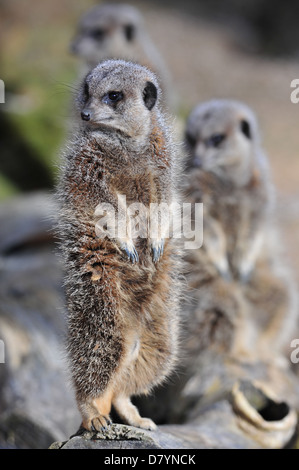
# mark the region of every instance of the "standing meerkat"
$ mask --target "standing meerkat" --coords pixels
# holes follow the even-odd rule
[[[120,4],[108,3],[95,6],[88,10],[80,19],[77,29],[77,33],[71,43],[70,48],[71,52],[83,60],[84,68],[84,73],[98,65],[99,62],[110,59],[120,59],[135,62],[147,67],[155,73],[161,79],[161,83],[166,102],[172,106],[173,103],[170,83],[171,81],[170,74],[160,53],[155,46],[146,29],[142,15],[135,7],[125,4]]]
[[[109,416],[112,403],[122,419],[128,424],[147,429],[156,429],[152,420],[140,417],[137,408],[129,401],[132,395],[146,393],[166,378],[174,366],[177,353],[178,322],[177,317],[179,285],[177,279],[177,251],[171,238],[163,238],[168,227],[161,227],[162,232],[158,238],[133,238],[129,218],[124,235],[116,234],[114,238],[99,236],[96,230],[98,204],[110,204],[117,214],[120,197],[125,198],[127,206],[138,202],[148,209],[150,204],[170,203],[175,200],[175,151],[170,132],[159,110],[159,88],[155,75],[145,67],[119,60],[102,63],[89,73],[83,83],[77,101],[78,112],[82,120],[65,155],[65,162],[58,187],[58,196],[61,206],[60,223],[61,245],[66,267],[66,292],[68,315],[68,332],[67,345],[73,382],[83,427],[89,430],[99,430],[111,422]]]
[[[295,292],[292,281],[282,263],[279,254],[279,245],[276,240],[276,229],[273,224],[273,190],[266,158],[261,148],[258,126],[254,113],[243,103],[226,100],[214,100],[195,107],[188,118],[186,126],[186,144],[187,150],[185,191],[189,202],[203,202],[203,246],[199,250],[191,251],[186,255],[189,266],[189,284],[192,290],[190,307],[198,325],[198,335],[192,333],[191,349],[212,343],[225,350],[242,351],[271,354],[276,351],[281,352],[287,345],[297,320]]]

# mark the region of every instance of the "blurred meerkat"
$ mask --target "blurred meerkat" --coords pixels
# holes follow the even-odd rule
[[[258,125],[254,114],[244,103],[226,100],[215,100],[195,106],[187,121],[185,136],[187,150],[185,192],[190,202],[203,202],[203,246],[197,250],[190,250],[186,255],[189,265],[189,285],[191,289],[190,309],[195,317],[198,330],[196,335],[194,324],[190,349],[214,343],[220,349],[246,353],[271,354],[275,351],[281,352],[287,345],[297,320],[296,297],[293,282],[282,262],[276,228],[273,223],[274,193],[267,161],[261,147]]]
[[[120,4],[108,3],[95,6],[82,15],[78,25],[77,32],[70,46],[71,52],[81,58],[84,64],[84,73],[98,65],[102,60],[113,59],[121,59],[138,63],[152,70],[161,80],[161,84],[166,103],[172,106],[173,102],[172,93],[170,84],[171,80],[170,74],[161,55],[153,43],[146,29],[142,15],[135,7],[125,4]]]
[[[148,393],[154,385],[161,383],[174,367],[177,353],[178,322],[177,317],[179,285],[176,274],[178,269],[177,251],[172,238],[154,237],[135,238],[131,235],[129,218],[124,236],[116,233],[114,238],[99,236],[96,229],[98,203],[109,204],[117,213],[119,206],[118,198],[125,195],[127,204],[142,203],[147,209],[151,203],[170,203],[176,199],[175,190],[176,158],[170,132],[159,110],[159,87],[155,75],[145,67],[120,60],[110,60],[102,63],[89,73],[83,83],[77,100],[78,114],[81,114],[82,121],[67,150],[58,190],[58,197],[61,206],[60,223],[61,246],[65,261],[66,273],[66,291],[68,315],[68,351],[73,382],[84,429],[99,430],[110,423],[109,415],[112,403],[122,419],[128,424],[148,429],[156,429],[152,420],[140,417],[137,409],[130,401],[131,395]]]

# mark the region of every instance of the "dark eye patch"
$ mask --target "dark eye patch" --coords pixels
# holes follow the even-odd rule
[[[130,42],[134,40],[133,39],[135,38],[135,27],[131,24],[129,24],[124,26],[124,31],[125,37],[129,43]]]
[[[248,121],[244,120],[241,120],[240,124],[242,133],[249,139],[251,139],[252,135],[251,134],[251,129],[249,124]]]
[[[86,102],[89,98],[89,86],[87,82],[85,82],[84,87],[84,91],[83,89],[84,94],[84,98]]]
[[[223,141],[225,140],[226,136],[225,134],[213,134],[212,136],[205,140],[205,143],[207,147],[212,147],[216,148],[220,146]]]
[[[185,135],[185,140],[187,144],[191,147],[195,147],[196,143],[197,142],[195,137],[189,133],[187,131]]]
[[[104,30],[99,28],[97,28],[90,31],[89,36],[96,40],[96,41],[100,41],[104,39],[105,34]]]

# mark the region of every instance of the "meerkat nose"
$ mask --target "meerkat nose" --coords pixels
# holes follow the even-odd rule
[[[90,112],[84,110],[81,112],[81,116],[82,120],[89,121],[91,117]]]
[[[201,157],[195,156],[193,159],[192,163],[193,167],[198,168],[202,168],[202,160],[199,158]]]

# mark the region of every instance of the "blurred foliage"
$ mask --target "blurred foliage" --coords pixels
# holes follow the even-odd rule
[[[0,174],[0,200],[8,197],[12,196],[18,192],[17,188],[4,176]]]
[[[20,11],[18,1],[7,2],[0,1],[1,30],[0,34],[1,46],[1,72],[0,77],[5,83],[5,104],[0,104],[0,136],[1,142],[0,165],[0,200],[19,191],[27,191],[44,188],[52,188],[55,183],[57,160],[66,135],[78,65],[75,59],[69,54],[68,47],[74,31],[74,26],[81,11],[73,2],[64,0],[60,2],[39,2],[32,0],[26,2],[27,9]]]

